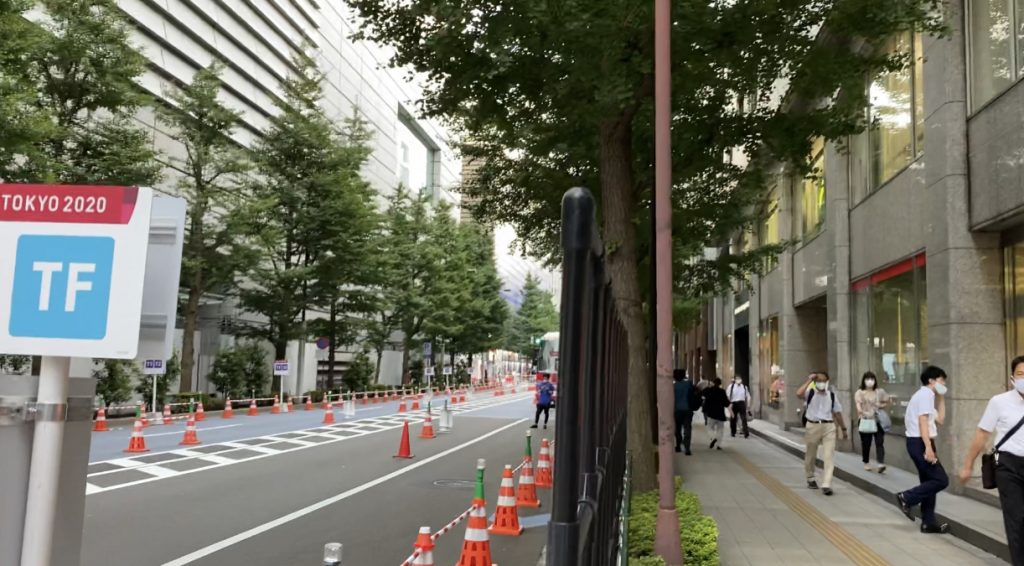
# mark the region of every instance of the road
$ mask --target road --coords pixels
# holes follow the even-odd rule
[[[455,429],[432,440],[418,440],[422,413],[396,414],[396,404],[360,406],[356,416],[329,427],[319,426],[323,411],[252,417],[237,416],[233,421],[210,417],[199,427],[200,446],[180,449],[180,425],[149,427],[146,442],[155,453],[131,458],[120,452],[127,443],[127,430],[95,434],[88,483],[82,566],[196,566],[320,565],[323,543],[335,541],[345,544],[345,565],[399,565],[410,553],[419,526],[428,525],[436,531],[469,507],[477,458],[487,459],[486,489],[489,512],[493,514],[502,466],[521,462],[525,434],[533,414],[532,394],[479,398],[456,408]],[[551,494],[541,489],[542,509],[519,512],[527,529],[521,537],[492,537],[493,560],[501,565],[535,565],[545,541]],[[453,564],[458,560],[465,522],[438,540],[434,556],[437,564]],[[394,459],[404,418],[414,419],[412,446],[414,459]],[[535,458],[541,436],[554,438],[554,430],[536,430]]]

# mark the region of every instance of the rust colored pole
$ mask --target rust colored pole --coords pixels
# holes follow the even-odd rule
[[[655,550],[668,566],[681,566],[683,562],[678,514],[675,505],[674,466],[674,399],[672,377],[673,360],[672,355],[672,207],[671,198],[672,178],[671,155],[671,0],[655,0],[655,183],[654,200],[655,204],[656,324],[656,379],[658,430],[658,470],[659,508],[656,523]]]

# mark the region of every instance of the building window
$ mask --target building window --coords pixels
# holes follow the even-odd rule
[[[781,242],[779,230],[779,201],[777,189],[773,189],[767,207],[764,212],[764,219],[759,227],[758,240],[761,246],[777,244]],[[778,264],[778,258],[775,256],[765,258],[765,272],[773,270]]]
[[[1005,274],[1005,309],[1006,317],[1007,353],[1011,358],[1024,353],[1024,243],[1019,243],[1005,248],[1004,266]]]
[[[1006,89],[1021,77],[1024,59],[1024,0],[969,0],[968,7],[970,89],[972,109],[977,109]]]
[[[826,195],[825,180],[825,145],[824,138],[819,137],[814,141],[809,158],[809,164],[812,171],[803,179],[794,185],[795,223],[795,232],[801,239],[806,239],[818,233],[823,225],[825,218]]]
[[[856,154],[853,160],[854,167],[864,167],[865,171],[851,171],[852,200],[858,202],[896,175],[920,155],[924,149],[923,66],[922,35],[907,32],[894,37],[886,44],[889,52],[906,56],[912,62],[906,69],[878,74],[869,84],[867,117],[870,124],[868,130],[853,140],[852,148]]]
[[[761,377],[758,381],[759,394],[758,399],[766,402],[768,406],[774,409],[780,409],[781,396],[771,390],[772,380],[773,382],[771,367],[781,366],[779,340],[779,319],[776,315],[760,322],[759,337],[759,368]]]
[[[895,424],[902,425],[905,403],[920,386],[919,375],[928,362],[927,295],[925,258],[924,253],[855,281],[851,286],[853,306],[851,323],[853,340],[851,355],[851,373],[854,382],[859,383],[859,377],[866,371],[873,371],[878,377],[879,383],[892,397],[891,414]]]

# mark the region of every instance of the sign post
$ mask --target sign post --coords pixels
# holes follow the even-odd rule
[[[46,566],[54,562],[54,543],[68,401],[70,357],[133,359],[137,354],[145,270],[153,196],[151,188],[0,184],[0,351],[10,354],[42,356],[24,516],[22,525],[20,552],[11,560],[0,550],[0,562],[19,560],[22,566]]]

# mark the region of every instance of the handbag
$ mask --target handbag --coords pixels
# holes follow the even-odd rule
[[[992,489],[996,488],[996,475],[997,455],[999,448],[1019,430],[1024,423],[1024,416],[1007,433],[993,449],[982,456],[982,464],[981,468],[982,474],[982,483],[984,489]]]
[[[858,429],[860,433],[870,434],[874,434],[878,432],[878,425],[877,421],[873,418],[868,419],[860,418]]]
[[[888,412],[883,409],[879,409],[876,413],[876,416],[878,425],[883,431],[887,433],[891,432],[892,427],[892,423],[891,418]]]

